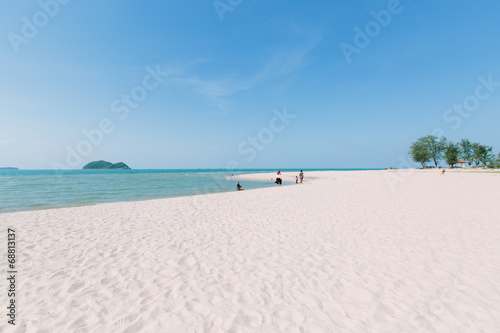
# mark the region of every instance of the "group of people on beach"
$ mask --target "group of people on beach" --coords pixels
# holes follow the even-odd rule
[[[300,170],[300,172],[298,176],[296,176],[296,184],[303,184],[304,176],[303,170]],[[278,187],[282,185],[282,175],[280,170],[277,171],[277,175],[275,181]],[[237,184],[237,191],[242,191],[243,189],[239,182]]]
[[[304,174],[302,169],[297,177],[296,175],[296,184],[303,184]]]
[[[304,174],[302,169],[297,177],[296,175],[296,184],[303,184]],[[282,179],[281,172],[282,171],[278,170],[275,182],[277,185],[278,186],[282,185]]]

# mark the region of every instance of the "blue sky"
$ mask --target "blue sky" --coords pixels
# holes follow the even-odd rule
[[[496,153],[500,152],[500,69],[499,65],[500,2],[491,0],[478,3],[467,1],[382,1],[314,0],[306,3],[297,1],[226,0],[214,1],[107,1],[45,0],[19,2],[5,1],[0,4],[0,166],[15,166],[26,169],[79,168],[93,160],[123,161],[133,168],[225,168],[229,165],[245,168],[344,168],[401,166],[414,139],[435,132],[455,141],[465,137],[494,147]]]

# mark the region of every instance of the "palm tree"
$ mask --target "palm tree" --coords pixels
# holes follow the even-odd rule
[[[446,162],[452,169],[454,166],[454,164],[456,164],[459,157],[460,152],[459,145],[455,143],[450,143],[446,145],[445,154],[444,152]]]
[[[474,160],[474,153],[471,142],[467,139],[462,139],[459,144],[460,144],[460,157],[466,161],[467,161],[468,165],[471,166]]]
[[[486,166],[491,163],[493,157],[492,152],[493,148],[488,146],[482,145],[478,143],[473,143],[472,147],[474,154],[475,161],[477,167],[479,164],[479,162],[483,164],[483,166]]]

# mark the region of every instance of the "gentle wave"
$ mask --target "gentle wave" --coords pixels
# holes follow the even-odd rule
[[[181,170],[65,170],[61,171],[47,170],[0,170],[0,212],[7,212],[58,207],[85,205],[108,202],[112,202],[164,198],[222,192],[235,191],[237,182],[229,176],[247,173],[272,172],[276,170],[262,169],[232,170],[188,169]],[[245,181],[241,182],[245,189],[250,189],[276,186],[272,181]],[[304,171],[319,171],[328,169],[304,169]],[[280,169],[285,172],[298,170]]]
[[[98,203],[163,198],[211,193],[232,191],[236,191],[236,183],[227,177],[228,172],[221,171],[149,170],[71,170],[59,172],[48,170],[9,170],[9,176],[0,176],[0,212],[7,212],[93,204]],[[247,189],[272,186],[266,182],[249,182],[244,183]]]

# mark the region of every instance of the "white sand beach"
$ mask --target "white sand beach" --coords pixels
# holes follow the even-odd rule
[[[305,184],[209,195],[0,214],[2,256],[0,285],[3,313],[0,328],[2,332],[500,332],[500,174],[453,172],[407,170],[403,171],[350,171],[306,172]],[[17,242],[17,317],[15,326],[7,324],[7,228],[15,229]],[[272,179],[274,173],[235,177],[245,188],[245,179]],[[296,174],[284,173],[284,180],[295,181]]]

